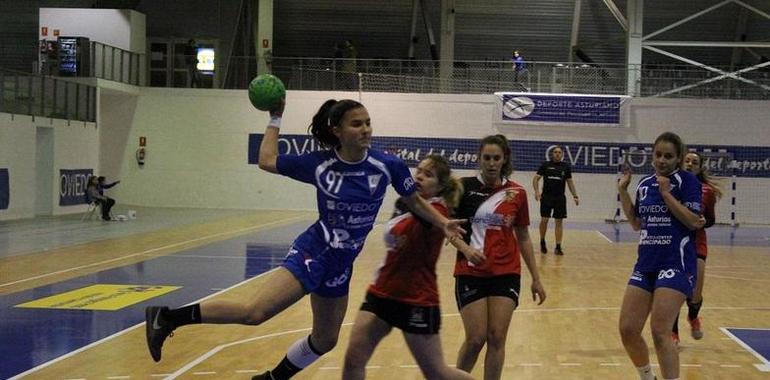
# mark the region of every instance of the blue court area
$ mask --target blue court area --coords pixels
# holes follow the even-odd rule
[[[715,225],[707,229],[708,245],[733,246],[764,247],[770,248],[770,227],[754,226],[740,226],[734,228],[730,226]],[[633,231],[631,227],[626,223],[617,224],[603,223],[589,223],[581,224],[579,223],[574,225],[570,224],[567,228],[574,229],[595,229],[604,235],[605,237],[614,242],[638,242],[639,238],[639,232]]]
[[[729,336],[744,348],[748,350],[763,363],[755,366],[762,372],[770,372],[770,329],[738,328],[723,328],[722,330]]]
[[[0,297],[0,378],[5,379],[30,369],[104,338],[144,321],[144,308],[149,305],[161,305],[179,306],[190,303],[263,273],[280,265],[293,238],[308,226],[308,222],[303,222],[247,235],[104,271],[45,286]],[[91,286],[97,284],[127,284],[139,288],[162,286],[180,287],[161,296],[129,305],[114,311],[102,310],[76,310],[16,307],[17,305]]]

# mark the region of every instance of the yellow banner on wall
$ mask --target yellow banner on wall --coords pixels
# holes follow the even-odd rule
[[[99,284],[82,288],[17,305],[14,307],[29,308],[75,309],[84,310],[107,310],[111,311],[118,310],[143,301],[160,296],[180,288],[179,286],[161,286]]]

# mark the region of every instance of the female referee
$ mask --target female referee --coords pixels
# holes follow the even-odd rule
[[[637,261],[627,285],[620,312],[619,329],[623,344],[642,380],[656,379],[650,366],[647,344],[641,334],[646,321],[649,315],[654,345],[663,379],[679,379],[679,357],[677,348],[671,337],[671,327],[685,298],[691,296],[696,275],[695,230],[704,226],[705,220],[699,216],[701,209],[701,184],[693,174],[680,170],[686,150],[680,136],[666,131],[655,139],[652,159],[655,172],[641,179],[636,189],[636,201],[633,205],[628,190],[631,174],[627,167],[618,183],[618,188],[624,213],[633,229],[640,232]]]
[[[401,195],[411,210],[452,237],[463,232],[459,220],[449,220],[418,195],[408,168],[398,157],[370,149],[372,128],[368,110],[356,100],[325,101],[315,115],[309,128],[311,134],[321,145],[331,149],[299,155],[278,155],[278,140],[284,103],[272,113],[259,150],[259,168],[282,175],[316,186],[319,219],[294,241],[281,267],[270,273],[267,281],[270,285],[242,303],[217,300],[211,300],[177,309],[155,306],[146,308],[146,338],[152,358],[159,362],[164,340],[178,327],[195,323],[259,325],[310,293],[313,322],[311,334],[294,343],[282,361],[273,369],[253,379],[288,379],[312,363],[335,346],[348,303],[349,282],[352,275],[352,265],[373,225],[389,184]]]

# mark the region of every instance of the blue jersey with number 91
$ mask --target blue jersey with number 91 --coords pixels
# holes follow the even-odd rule
[[[335,150],[313,152],[298,156],[288,155],[279,155],[276,165],[278,173],[315,186],[319,219],[294,242],[295,247],[308,251],[327,251],[337,256],[338,263],[344,265],[351,263],[363,247],[367,234],[371,231],[389,184],[402,196],[408,196],[415,192],[414,181],[407,166],[400,158],[379,151],[369,150],[362,160],[355,162],[347,162],[340,158]]]
[[[695,238],[695,233],[678,220],[669,210],[660,193],[655,174],[643,177],[637,185],[635,211],[641,222],[641,226],[636,269],[642,271],[656,271],[660,269],[675,268],[687,273],[695,273],[696,257],[694,242]],[[699,180],[691,173],[680,170],[676,170],[667,176],[670,181],[671,194],[690,211],[697,214],[701,213],[702,192]]]

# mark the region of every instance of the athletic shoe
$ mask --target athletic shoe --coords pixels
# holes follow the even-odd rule
[[[680,339],[678,334],[676,333],[672,333],[672,339],[677,346],[680,344]]]
[[[173,335],[174,326],[162,316],[162,313],[169,310],[169,307],[151,306],[145,309],[146,335],[147,344],[151,355],[155,362],[159,362],[161,359],[161,349],[166,338]]]
[[[564,253],[561,247],[557,246],[555,249],[554,253],[557,255],[562,256],[564,255]]]
[[[547,254],[548,251],[545,242],[544,242],[541,241],[540,246],[540,250],[542,254]]]
[[[267,371],[263,373],[252,377],[252,380],[274,380],[270,371]]]
[[[699,317],[694,318],[696,319],[691,320],[687,319],[690,324],[691,330],[691,335],[693,339],[698,340],[702,339],[704,334],[701,327],[701,318]]]

